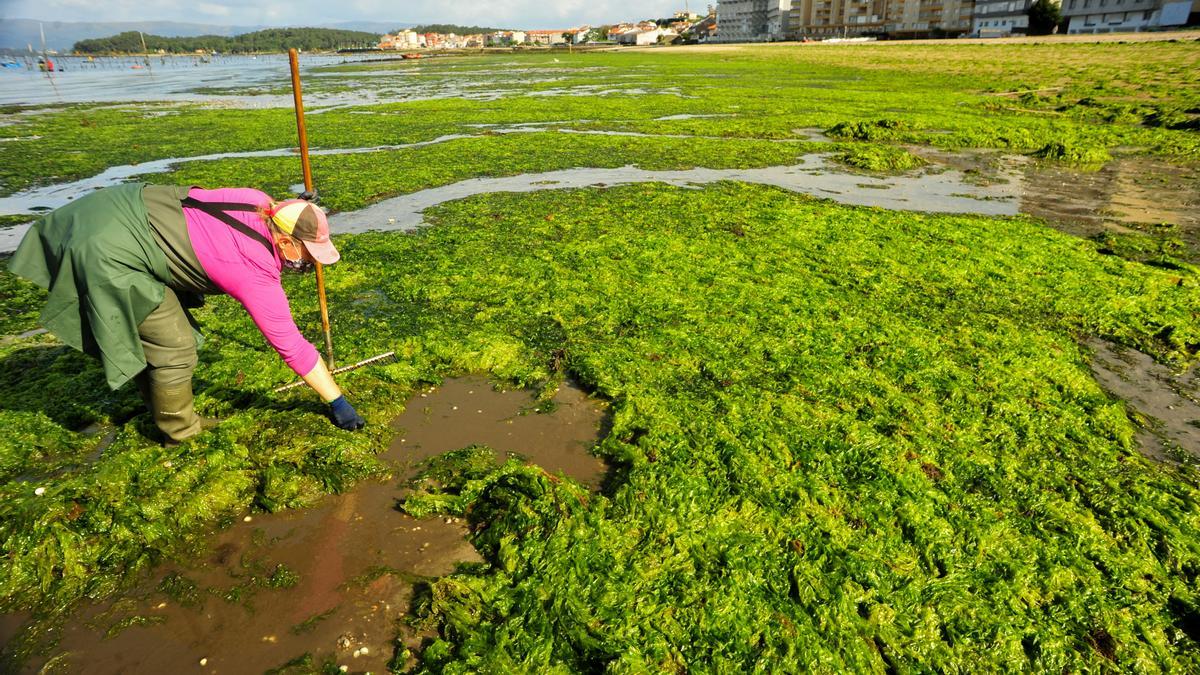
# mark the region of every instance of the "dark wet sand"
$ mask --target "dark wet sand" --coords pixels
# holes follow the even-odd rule
[[[1018,203],[1020,213],[1043,219],[1051,226],[1061,231],[1086,238],[1105,233],[1152,232],[1177,236],[1187,244],[1191,255],[1200,254],[1200,168],[1179,166],[1153,157],[1117,156],[1097,171],[1087,172],[1051,162],[1042,162],[1023,156],[976,150],[947,151],[921,146],[908,146],[911,151],[938,166],[962,172],[974,183],[985,186],[1009,186],[1003,192]]]
[[[68,622],[57,647],[45,656],[30,661],[21,672],[36,673],[52,658],[57,673],[260,673],[309,652],[318,664],[330,655],[351,672],[386,673],[400,621],[408,610],[414,581],[451,572],[458,563],[481,560],[466,539],[466,525],[455,518],[414,519],[396,510],[402,479],[367,481],[346,494],[328,497],[314,508],[255,515],[213,536],[205,547],[209,556],[191,564],[162,566],[148,582],[116,599],[79,609]],[[502,453],[515,453],[553,473],[561,472],[597,488],[606,467],[586,450],[598,439],[603,417],[602,406],[567,384],[556,393],[554,412],[542,415],[529,410],[534,398],[526,391],[496,391],[487,379],[467,376],[418,393],[394,424],[398,436],[383,457],[396,464],[396,476],[410,476],[417,461],[474,444],[485,444]],[[231,602],[203,589],[224,592],[240,584],[250,573],[268,574],[281,563],[300,577],[292,589],[252,589],[243,602]],[[155,588],[170,573],[178,573],[201,588],[200,606],[184,607]],[[162,623],[131,627],[106,640],[103,633],[118,620],[137,615]],[[24,616],[0,617],[0,638],[8,642]]]

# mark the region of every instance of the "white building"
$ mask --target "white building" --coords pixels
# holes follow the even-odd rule
[[[389,34],[382,36],[379,45],[379,49],[394,49],[399,50],[420,48],[424,46],[424,36],[417,33],[411,30],[403,30],[394,35]]]
[[[1028,33],[1028,10],[1033,0],[976,0],[973,16],[972,33],[981,37],[1000,37]]]
[[[623,32],[616,36],[616,41],[620,44],[642,46],[656,44],[664,34],[664,30],[656,26],[653,28],[637,27]]]
[[[487,46],[510,46],[523,44],[526,40],[526,33],[522,31],[499,31],[486,35],[485,39]]]
[[[1200,8],[1200,0],[1063,0],[1062,15],[1069,20],[1068,33],[1099,33],[1123,31],[1137,31],[1187,25],[1190,13]]]
[[[766,3],[766,40],[784,40],[789,27],[789,17],[792,7],[792,0],[773,0]]]
[[[637,24],[621,24],[610,28],[608,35],[609,39],[620,44],[633,45],[641,45],[654,44],[662,34],[660,27],[653,21],[644,21]]]
[[[582,44],[586,42],[589,34],[591,33],[591,27],[588,25],[585,25],[567,30],[565,34],[570,37],[569,42],[572,44]]]

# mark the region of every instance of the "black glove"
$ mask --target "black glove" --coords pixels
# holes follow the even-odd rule
[[[333,423],[340,428],[346,430],[355,430],[360,429],[365,426],[365,420],[359,415],[351,404],[346,400],[345,396],[340,396],[333,401],[329,402],[330,414]]]

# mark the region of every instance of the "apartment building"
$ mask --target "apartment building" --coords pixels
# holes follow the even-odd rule
[[[888,0],[886,7],[886,16],[884,32],[890,36],[899,37],[954,36],[971,32],[975,0]]]
[[[798,39],[810,37],[820,38],[838,36],[860,36],[866,34],[880,34],[884,32],[888,0],[794,0],[789,18],[789,33],[791,37]]]
[[[1001,37],[1028,33],[1028,12],[1033,0],[975,0],[972,33],[982,37]]]
[[[1068,21],[1067,32],[1072,33],[1095,33],[1150,30],[1187,25],[1190,14],[1200,11],[1200,0],[1063,0],[1062,14]]]
[[[971,31],[975,0],[721,0],[718,5],[719,30],[715,41],[749,41],[882,35],[921,37],[933,35],[957,35]],[[1008,0],[1025,3],[1031,0]]]
[[[395,35],[389,34],[382,35],[378,48],[381,49],[394,49],[398,50],[420,48],[425,46],[424,36],[416,33],[411,30],[398,31]]]
[[[725,42],[765,41],[772,38],[768,31],[768,5],[784,2],[790,4],[790,0],[719,0],[717,11],[720,29],[714,41]],[[775,39],[783,39],[783,32],[777,32]],[[778,9],[775,15],[778,19]]]

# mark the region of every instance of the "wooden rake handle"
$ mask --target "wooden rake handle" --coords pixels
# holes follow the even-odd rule
[[[309,156],[302,99],[302,91],[299,73],[298,52],[293,47],[289,52],[289,58],[300,152],[305,192],[315,193]],[[334,356],[324,278],[323,265],[319,262],[314,263],[322,325],[326,350],[326,364],[329,369],[334,369]]]

